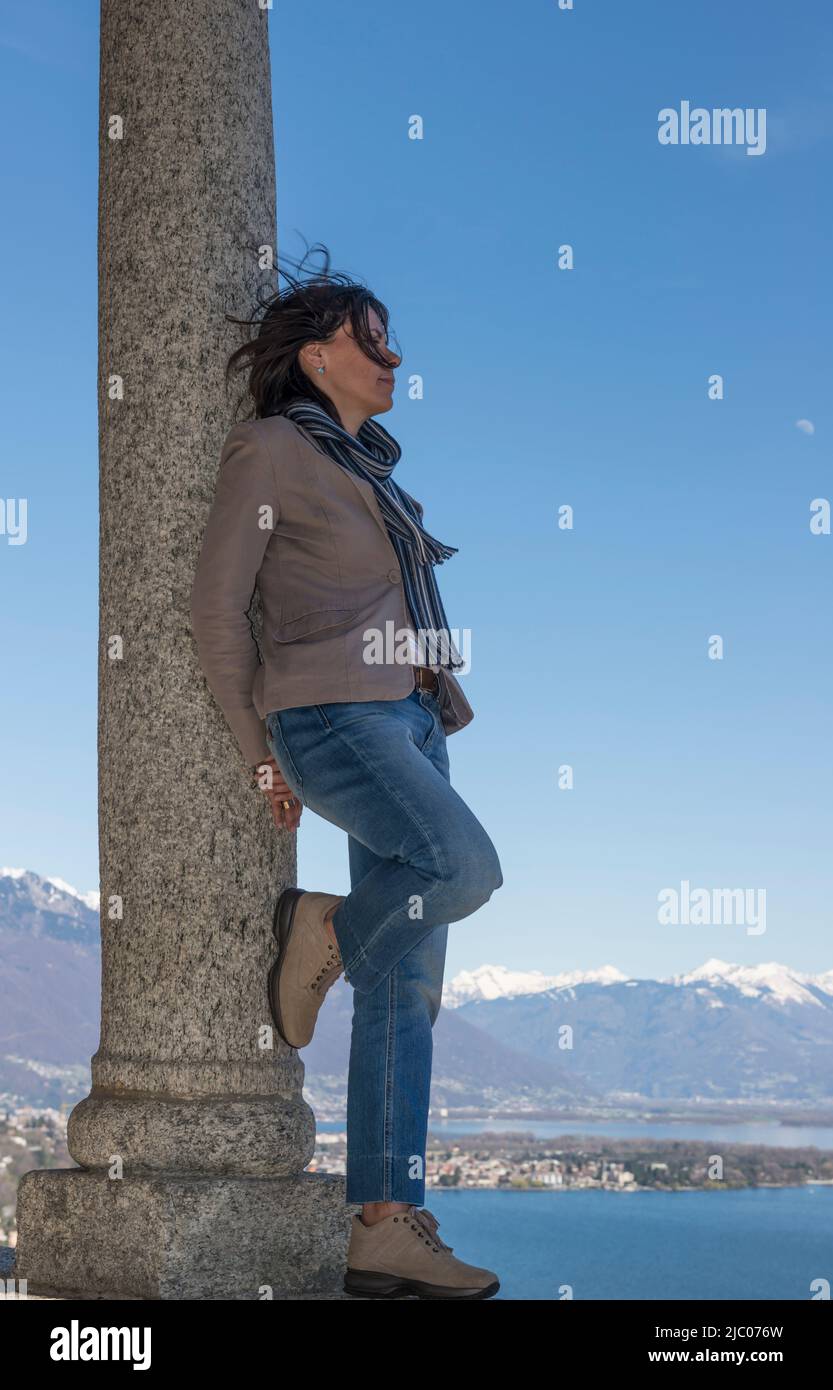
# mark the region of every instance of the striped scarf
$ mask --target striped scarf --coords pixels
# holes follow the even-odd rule
[[[282,405],[276,413],[286,416],[331,458],[344,468],[371,484],[391,541],[399,561],[407,603],[418,633],[422,658],[416,664],[441,665],[454,671],[465,664],[452,638],[432,567],[456,553],[457,548],[443,544],[424,530],[414,501],[391,477],[393,468],[401,456],[401,446],[372,416],[362,424],[357,438],[339,426],[323,408],[309,399],[297,397]]]

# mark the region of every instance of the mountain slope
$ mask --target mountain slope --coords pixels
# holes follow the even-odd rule
[[[690,972],[662,980],[633,980],[612,966],[551,976],[485,964],[450,981],[434,1031],[433,1105],[453,1107],[557,1107],[572,1104],[612,1103],[638,1106],[642,1100],[696,1101],[709,1100],[803,1103],[833,1102],[833,973],[806,975],[775,962],[740,967],[714,958]],[[0,1095],[42,1105],[76,1101],[89,1089],[89,1060],[99,1045],[100,947],[96,894],[83,895],[58,880],[15,869],[0,874]],[[353,992],[340,980],[329,994],[311,1046],[303,1051],[308,1092],[342,1110],[345,1098]]]

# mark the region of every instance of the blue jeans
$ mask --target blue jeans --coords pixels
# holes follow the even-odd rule
[[[303,706],[272,712],[266,718],[270,746],[288,785],[307,807],[347,832],[351,890],[332,918],[347,980],[355,990],[348,1083],[346,1201],[352,1203],[387,1201],[422,1204],[433,1044],[432,1031],[441,1003],[448,925],[475,912],[504,881],[497,853],[484,828],[450,784],[448,756],[438,700],[432,692],[416,688],[405,699]]]

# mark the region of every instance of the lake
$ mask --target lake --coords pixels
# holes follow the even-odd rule
[[[661,1138],[760,1144],[778,1147],[802,1147],[810,1145],[833,1150],[833,1130],[830,1126],[781,1124],[766,1120],[733,1122],[693,1119],[689,1121],[635,1120],[541,1120],[524,1118],[480,1120],[439,1120],[432,1115],[429,1120],[429,1132],[438,1138],[455,1135],[476,1135],[487,1131],[500,1133],[529,1132],[541,1138],[581,1134],[598,1138]],[[345,1121],[317,1120],[317,1129],[321,1132],[345,1132]]]
[[[766,1120],[730,1122],[718,1120],[694,1119],[689,1121],[637,1120],[547,1120],[501,1119],[469,1121],[437,1120],[432,1116],[429,1121],[429,1131],[439,1137],[444,1135],[527,1131],[543,1138],[569,1134],[613,1138],[661,1138],[760,1144],[781,1147],[801,1147],[812,1145],[826,1149],[833,1149],[833,1130],[830,1126],[781,1124]],[[344,1129],[344,1124],[331,1127]]]
[[[571,1286],[575,1300],[810,1300],[813,1280],[833,1280],[833,1187],[810,1186],[800,1188],[754,1189],[726,1192],[607,1192],[603,1191],[525,1192],[427,1189],[425,1204],[441,1223],[440,1234],[463,1260],[496,1270],[501,1280],[500,1300],[559,1300],[563,1284]]]

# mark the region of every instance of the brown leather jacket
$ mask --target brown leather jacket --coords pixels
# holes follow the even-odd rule
[[[415,686],[412,664],[388,655],[394,643],[389,641],[383,661],[368,661],[367,629],[392,634],[413,627],[407,608],[397,557],[370,483],[350,473],[317,448],[286,417],[276,416],[232,426],[224,442],[215,495],[203,539],[191,595],[192,627],[203,672],[250,766],[271,755],[263,720],[268,712],[301,705],[405,698]],[[474,714],[456,678],[446,669],[439,670],[442,721],[447,735],[469,724]],[[262,663],[247,614],[257,585],[264,609]]]

